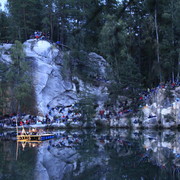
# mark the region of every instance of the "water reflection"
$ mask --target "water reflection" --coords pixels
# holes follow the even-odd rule
[[[2,164],[0,167],[0,179],[34,179],[41,180],[50,179],[57,180],[55,179],[72,180],[97,180],[114,180],[119,179],[136,180],[144,180],[148,179],[161,180],[165,179],[170,180],[180,179],[180,132],[171,130],[159,131],[146,130],[142,131],[133,131],[118,129],[111,129],[107,130],[84,130],[62,131],[60,130],[53,133],[56,134],[56,138],[42,143],[18,143],[19,148],[18,157],[18,161],[15,161],[15,154],[17,145],[16,141],[7,140],[6,138],[2,138],[0,143]]]
[[[26,148],[35,148],[36,146],[36,148],[40,146],[42,143],[43,142],[29,142],[23,141],[25,142],[19,141],[17,141],[17,150],[18,152],[19,148],[22,149],[23,152],[25,149]]]
[[[19,155],[17,160],[17,142],[13,140],[9,140],[9,136],[8,138],[5,138],[3,137],[0,142],[0,162],[1,160],[0,167],[0,179],[5,180],[26,180],[31,179],[33,178],[29,178],[33,175],[34,171],[34,169],[36,162],[36,154],[37,154],[35,149],[24,149],[26,150],[22,151],[22,147],[20,147],[18,153]]]

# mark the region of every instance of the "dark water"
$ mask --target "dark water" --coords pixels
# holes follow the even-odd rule
[[[180,132],[167,130],[163,131],[153,131],[149,130],[139,131],[134,131],[115,129],[108,130],[88,130],[58,131],[52,132],[58,136],[55,139],[41,143],[17,143],[13,138],[13,133],[1,133],[0,150],[0,179],[5,180],[45,180],[47,179],[54,180],[106,180],[173,180],[180,179]]]

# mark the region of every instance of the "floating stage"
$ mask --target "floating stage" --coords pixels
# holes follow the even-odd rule
[[[39,135],[38,134],[34,135],[17,135],[17,140],[20,141],[42,141],[51,139],[55,137],[53,134],[43,134]]]

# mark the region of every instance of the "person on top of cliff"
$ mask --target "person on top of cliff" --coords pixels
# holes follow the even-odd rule
[[[105,111],[104,110],[100,110],[99,112],[101,119],[104,117],[104,113]]]

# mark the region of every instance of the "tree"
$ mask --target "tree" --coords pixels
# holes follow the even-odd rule
[[[108,61],[111,66],[113,75],[112,79],[115,80],[113,87],[115,86],[117,88],[111,88],[110,86],[110,91],[114,94],[118,95],[123,93],[129,96],[133,95],[128,93],[132,91],[134,95],[138,92],[134,89],[138,89],[140,87],[141,81],[139,69],[137,65],[129,52],[128,45],[128,36],[127,27],[125,23],[120,20],[116,20],[116,17],[110,16],[108,16],[105,24],[101,32],[101,41],[100,45],[101,51]],[[127,91],[128,88],[131,91]]]
[[[8,69],[8,68],[7,64],[6,64],[2,62],[0,62],[0,103],[1,101],[0,108],[0,114],[4,114],[5,113],[8,106],[8,93],[7,95],[8,87],[8,83],[6,77],[6,72]]]
[[[12,34],[12,39],[17,39],[21,41],[27,40],[32,33],[36,30],[40,30],[41,28],[42,11],[41,0],[25,0],[27,1],[21,0],[15,0],[17,1],[12,0],[8,0],[8,8],[11,22],[10,20],[11,27],[10,25],[10,30]]]
[[[8,30],[9,26],[9,20],[5,12],[1,11],[0,12],[0,25],[1,23],[0,30],[0,41],[3,42],[7,42],[5,41],[9,40],[9,34]]]
[[[43,16],[42,21],[43,26],[42,31],[45,33],[49,33],[50,35],[50,39],[53,40],[54,40],[54,36],[55,34],[54,32],[56,27],[57,29],[57,23],[56,23],[58,18],[59,17],[55,18],[56,10],[54,6],[55,6],[55,0],[42,0],[43,11],[42,12]]]
[[[15,41],[15,44],[12,46],[11,51],[11,55],[12,63],[9,68],[7,72],[7,77],[9,89],[10,99],[11,104],[12,112],[27,112],[32,111],[34,104],[35,100],[33,95],[34,91],[32,83],[32,79],[31,68],[30,63],[26,61],[25,56],[24,49],[23,51],[23,46],[19,41]]]

